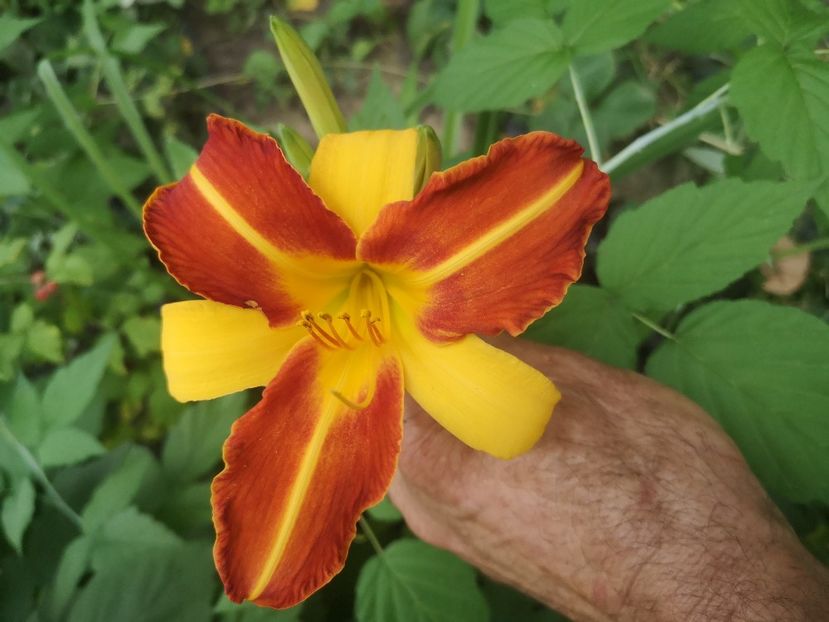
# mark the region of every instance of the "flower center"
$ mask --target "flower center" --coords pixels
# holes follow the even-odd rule
[[[327,349],[340,349],[353,350],[364,344],[380,347],[387,341],[389,334],[389,318],[387,294],[381,278],[370,270],[363,270],[352,279],[346,300],[336,315],[326,312],[313,313],[309,310],[302,310],[297,324],[305,328],[318,344]]]

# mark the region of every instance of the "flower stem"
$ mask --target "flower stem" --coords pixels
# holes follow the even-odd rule
[[[641,152],[654,143],[675,131],[717,109],[724,101],[730,85],[726,84],[718,89],[691,109],[664,125],[649,132],[635,140],[605,163],[602,168],[606,173],[610,174],[634,156]]]
[[[479,0],[458,0],[454,23],[454,27],[450,44],[451,54],[456,54],[468,43],[474,33],[478,18],[480,6]],[[458,138],[463,121],[463,115],[458,112],[451,111],[445,113],[442,144],[446,158],[451,158],[455,153],[457,146]]]
[[[631,316],[661,336],[672,341],[677,341],[676,335],[661,326],[652,320],[636,312],[632,312]]]
[[[572,62],[569,68],[569,73],[576,101],[587,137],[589,145],[591,158],[595,161],[597,165],[601,168],[601,152],[588,104],[586,100],[579,75]]]
[[[360,526],[365,536],[378,556],[383,556],[384,552],[383,548],[368,521],[365,517],[361,515],[359,521]]]
[[[82,532],[83,530],[83,523],[81,518],[68,504],[53,486],[35,458],[27,448],[20,442],[6,423],[4,418],[0,415],[0,437],[4,438],[16,451],[18,455],[28,468],[33,477],[41,484],[53,505]]]

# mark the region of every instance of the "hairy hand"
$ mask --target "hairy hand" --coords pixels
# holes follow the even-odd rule
[[[496,343],[548,375],[564,395],[543,437],[532,451],[511,461],[502,461],[465,447],[434,422],[412,400],[407,403],[403,449],[391,496],[414,532],[428,542],[453,551],[494,578],[514,586],[576,619],[721,620],[829,620],[829,579],[825,570],[807,553],[747,467],[736,447],[713,420],[690,400],[638,374],[615,369],[569,351],[505,339]]]

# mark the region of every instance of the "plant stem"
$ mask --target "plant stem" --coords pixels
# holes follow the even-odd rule
[[[824,237],[801,244],[791,248],[772,252],[772,257],[775,259],[780,259],[801,254],[807,252],[823,250],[829,249],[829,237]]]
[[[660,139],[716,109],[724,101],[730,85],[726,84],[718,89],[691,109],[670,122],[639,137],[605,163],[602,168],[606,173],[610,174],[628,160]]]
[[[457,54],[471,39],[476,27],[479,13],[479,0],[458,0],[454,23],[454,27],[450,44],[450,50],[453,55]],[[446,160],[450,159],[456,152],[458,139],[463,122],[463,117],[461,113],[449,111],[445,113],[442,144]]]
[[[51,64],[45,59],[38,64],[37,72],[49,98],[57,110],[66,127],[93,163],[102,177],[114,194],[118,196],[137,218],[141,219],[141,206],[131,194],[123,185],[118,175],[112,168],[91,135],[84,126],[78,113],[70,101],[57,78]]]
[[[590,151],[590,156],[601,169],[602,164],[601,159],[601,152],[588,104],[585,97],[579,75],[572,62],[569,68],[569,73],[576,101],[587,137]]]
[[[6,423],[4,417],[0,416],[0,434],[17,452],[22,461],[26,464],[32,475],[44,489],[48,498],[57,509],[81,531],[83,531],[83,523],[81,518],[65,501],[51,483],[35,458],[27,448],[20,442]]]
[[[382,557],[384,553],[383,548],[370,525],[366,518],[361,515],[359,521],[361,529],[377,555]]]
[[[661,326],[652,320],[636,312],[632,312],[631,315],[637,320],[661,336],[672,341],[677,341],[676,335]]]

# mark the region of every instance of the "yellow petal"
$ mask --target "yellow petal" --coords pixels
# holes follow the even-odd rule
[[[560,395],[551,381],[538,371],[511,355],[489,345],[474,335],[449,344],[435,344],[414,330],[404,330],[400,336],[400,353],[403,364],[406,389],[421,406],[445,428],[469,446],[500,458],[509,459],[529,450],[542,435]]]
[[[322,138],[312,161],[309,183],[312,188],[323,200],[327,207],[342,217],[358,238],[372,224],[381,208],[392,202],[412,199],[422,180],[424,172],[417,167],[426,160],[418,151],[418,146],[421,141],[421,134],[417,129],[398,130],[365,131],[340,134],[327,134]]]
[[[290,348],[306,334],[305,329],[295,327],[271,329],[264,314],[257,309],[245,309],[205,300],[169,303],[162,307],[162,327],[161,342],[164,368],[171,396],[180,401],[201,400],[210,399],[252,387],[267,385],[275,375]]]

